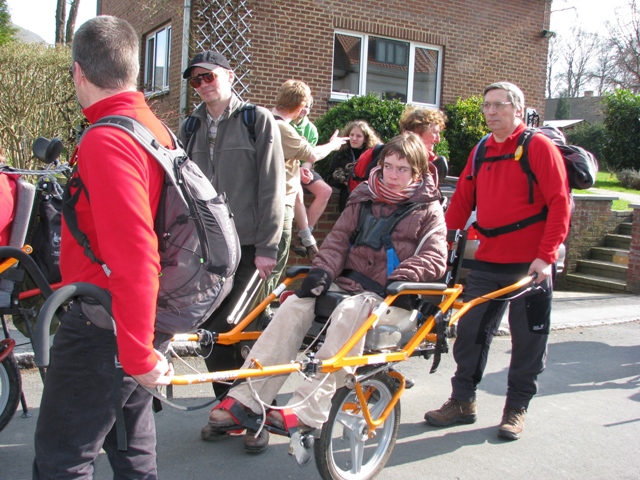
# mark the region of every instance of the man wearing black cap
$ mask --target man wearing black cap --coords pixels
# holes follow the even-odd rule
[[[262,107],[255,107],[255,120],[252,127],[245,117],[246,104],[232,92],[234,73],[225,57],[216,51],[206,51],[196,55],[182,74],[203,101],[181,125],[179,136],[191,158],[210,180],[217,191],[226,193],[241,243],[241,262],[235,275],[233,291],[204,325],[208,329],[219,333],[229,331],[233,325],[226,321],[256,270],[262,279],[266,279],[274,268],[284,221],[285,167],[279,129],[271,113]],[[205,361],[210,372],[239,368],[243,362],[238,345],[216,345]],[[218,396],[226,392],[227,386],[214,383],[214,390]],[[201,436],[206,440],[214,440],[204,429]]]

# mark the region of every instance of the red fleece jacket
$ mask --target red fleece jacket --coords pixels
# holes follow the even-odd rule
[[[92,250],[112,271],[108,278],[100,265],[90,261],[63,221],[61,247],[61,268],[63,283],[89,282],[109,290],[112,296],[113,315],[116,322],[119,359],[126,373],[134,375],[146,373],[153,369],[157,361],[153,348],[154,329],[160,269],[157,238],[153,228],[164,177],[160,164],[125,132],[112,127],[105,126],[90,130],[83,138],[77,152],[78,172],[89,194],[90,204],[85,195],[81,195],[76,210],[80,230],[88,236]],[[125,92],[103,99],[83,111],[89,122],[94,123],[104,116],[117,114],[135,118],[148,127],[163,145],[173,148],[170,135],[146,104],[142,92]]]
[[[566,171],[560,152],[551,141],[542,134],[536,134],[531,140],[528,147],[528,157],[531,168],[537,179],[537,186],[534,182],[534,203],[528,204],[529,188],[526,175],[516,160],[507,160],[483,163],[471,180],[472,164],[475,147],[470,156],[466,166],[460,177],[446,216],[447,228],[452,229],[464,228],[474,206],[474,197],[477,204],[477,222],[483,228],[495,228],[519,221],[540,212],[546,204],[548,211],[547,219],[517,231],[490,238],[480,236],[480,244],[475,256],[478,260],[496,263],[527,263],[539,258],[548,263],[553,263],[557,258],[557,249],[567,236],[571,211]],[[492,135],[486,140],[486,157],[499,156],[515,152],[519,136],[526,128],[521,123],[503,143],[497,143]]]

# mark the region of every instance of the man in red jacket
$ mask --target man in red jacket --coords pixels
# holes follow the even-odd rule
[[[90,196],[81,195],[75,208],[79,227],[88,237],[92,251],[108,265],[109,272],[91,261],[63,223],[61,249],[61,268],[63,283],[89,282],[108,290],[112,297],[113,319],[99,306],[84,298],[73,302],[54,338],[36,432],[33,478],[92,478],[95,460],[104,447],[116,478],[157,478],[155,426],[151,406],[152,396],[140,386],[167,385],[173,373],[157,346],[166,339],[153,338],[160,266],[154,223],[165,175],[159,163],[125,132],[105,126],[88,131],[74,155],[83,184]],[[173,149],[170,134],[145,103],[144,95],[136,90],[139,67],[139,36],[128,22],[109,16],[99,16],[86,22],[74,35],[70,73],[84,114],[91,124],[108,115],[122,115],[135,118],[149,128],[161,144]],[[119,389],[114,388],[114,378],[118,373],[115,355],[126,375]],[[117,436],[126,432],[127,451],[118,451]],[[124,413],[124,429],[116,426],[116,413]]]
[[[486,141],[485,161],[474,166],[475,148],[459,180],[446,217],[448,229],[463,229],[473,209],[477,206],[477,224],[482,234],[472,270],[468,275],[465,297],[467,301],[516,282],[529,274],[537,274],[536,284],[542,288],[509,301],[490,301],[471,309],[459,322],[453,352],[457,367],[452,383],[452,396],[440,409],[427,412],[424,419],[431,425],[445,426],[457,423],[473,423],[476,419],[476,389],[482,378],[493,336],[509,303],[509,321],[512,343],[512,352],[506,401],[498,433],[499,437],[514,440],[520,437],[528,404],[537,391],[537,377],[544,369],[550,321],[553,273],[558,249],[568,232],[570,213],[569,191],[565,168],[560,152],[550,140],[542,134],[534,135],[527,148],[530,166],[535,178],[531,202],[528,178],[518,161],[518,141],[525,128],[523,117],[525,110],[523,93],[516,85],[501,81],[485,88],[482,109],[488,126],[492,132]],[[502,232],[494,236],[495,228]],[[499,228],[512,225],[516,228]],[[522,221],[532,218],[536,221]]]

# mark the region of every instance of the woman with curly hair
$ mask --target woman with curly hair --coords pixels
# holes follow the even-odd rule
[[[329,170],[328,183],[332,186],[338,188],[340,192],[339,201],[339,212],[343,211],[350,192],[348,185],[349,179],[353,170],[353,167],[360,157],[362,153],[372,148],[381,142],[377,134],[367,122],[363,120],[356,120],[348,123],[339,134],[343,137],[349,136],[349,141],[340,148],[334,155]]]

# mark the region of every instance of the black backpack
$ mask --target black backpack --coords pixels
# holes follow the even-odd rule
[[[170,150],[161,146],[147,128],[132,118],[121,116],[107,116],[88,128],[114,127],[127,132],[159,162],[166,174],[159,207],[155,220],[155,228],[159,243],[161,269],[156,321],[156,330],[169,334],[190,332],[206,320],[228,294],[233,286],[233,277],[240,259],[240,244],[225,194],[218,194],[194,162],[189,159],[175,137],[170,131],[176,149]],[[63,214],[69,230],[91,260],[101,264],[109,275],[107,266],[92,253],[86,235],[79,230],[74,207],[83,191],[90,198],[75,168],[74,174],[65,190]],[[78,188],[72,197],[69,186]]]
[[[484,136],[477,145],[472,162],[472,174],[467,178],[471,179],[479,173],[482,163],[513,159],[517,160],[523,171],[527,176],[529,188],[529,203],[533,205],[533,184],[537,182],[537,178],[531,169],[528,157],[528,145],[535,134],[544,134],[554,143],[561,153],[564,162],[570,189],[587,189],[592,187],[595,182],[598,169],[598,162],[594,155],[581,147],[573,145],[567,145],[564,134],[555,127],[545,126],[538,128],[528,128],[520,135],[516,149],[514,153],[493,157],[485,157],[486,149],[485,143],[490,134]],[[483,229],[474,222],[474,227],[482,234],[487,237],[493,237],[518,230],[546,219],[548,211],[545,206],[541,212],[520,221],[492,229]],[[573,212],[574,205],[571,199]]]

